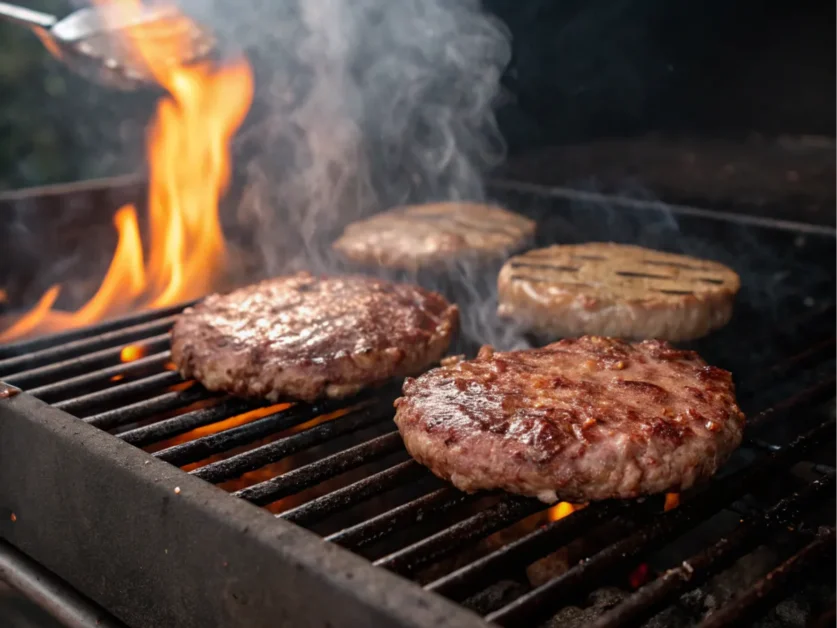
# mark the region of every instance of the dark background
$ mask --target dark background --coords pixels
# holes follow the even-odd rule
[[[666,1],[594,0],[533,1],[489,0],[485,3],[509,25],[514,35],[514,57],[507,81],[519,104],[503,118],[512,150],[524,149],[536,144],[588,141],[599,137],[643,134],[651,131],[741,137],[751,133],[835,135],[835,3],[816,0],[786,2],[695,0]]]
[[[725,168],[724,151],[736,153],[735,159],[751,160],[768,150],[764,140],[781,136],[815,136],[833,139],[835,132],[835,2],[819,0],[801,2],[617,0],[485,0],[484,4],[506,22],[514,36],[514,56],[504,81],[511,99],[497,114],[510,149],[510,169],[519,178],[545,179],[560,170],[575,180],[608,172],[616,161],[641,180],[645,162],[669,162],[671,151],[712,152],[710,168]],[[71,75],[47,55],[35,37],[18,27],[0,26],[0,190],[99,177],[134,171],[141,159],[143,129],[153,110],[153,94],[112,94]],[[817,144],[821,149],[811,185],[833,192],[833,146]],[[58,14],[67,13],[67,3],[55,0],[21,3]],[[572,152],[559,151],[527,161],[527,156],[543,154],[544,148],[573,146]],[[586,146],[586,159],[574,158],[579,146]],[[775,167],[785,173],[790,167],[782,159]],[[671,178],[671,173],[660,173],[656,178]]]

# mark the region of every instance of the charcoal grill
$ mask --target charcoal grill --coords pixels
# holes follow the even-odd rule
[[[407,456],[391,420],[397,385],[369,392],[344,402],[266,406],[209,393],[170,370],[167,332],[182,305],[0,347],[0,553],[0,573],[72,625],[188,626],[420,626],[641,625],[743,626],[790,604],[803,605],[811,624],[833,622],[834,556],[835,234],[831,229],[533,186],[497,183],[491,192],[501,203],[538,220],[540,243],[614,240],[714,258],[739,270],[744,285],[731,325],[694,345],[710,362],[733,371],[748,422],[745,443],[717,478],[681,496],[680,506],[665,511],[662,498],[592,504],[554,522],[541,502],[502,494],[467,496],[440,482]],[[764,559],[744,577],[735,576],[737,595],[725,596],[714,585],[756,554]],[[138,347],[140,358],[122,362],[124,347]]]

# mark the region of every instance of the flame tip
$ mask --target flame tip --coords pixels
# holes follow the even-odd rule
[[[187,66],[169,63],[172,58],[180,58],[162,40],[177,46],[189,43],[181,39],[153,37],[154,33],[139,27],[126,33],[129,47],[151,71],[155,78],[170,94],[158,103],[156,116],[147,133],[148,155],[150,169],[148,203],[149,231],[149,259],[145,261],[136,210],[133,205],[124,205],[117,210],[113,219],[118,235],[116,249],[104,279],[91,299],[74,313],[52,309],[61,288],[53,285],[31,310],[0,334],[0,342],[36,333],[62,330],[86,325],[139,308],[162,307],[203,295],[212,290],[225,266],[226,250],[219,215],[219,201],[227,188],[231,173],[229,143],[249,110],[254,90],[253,72],[247,60],[243,55],[219,67],[208,61]],[[152,28],[189,25],[189,19],[171,3],[172,11],[165,23],[155,23]],[[142,6],[138,0],[117,0],[126,11],[140,10]],[[190,37],[190,28],[172,28],[165,32]]]

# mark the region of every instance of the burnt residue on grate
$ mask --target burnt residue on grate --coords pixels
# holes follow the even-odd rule
[[[0,347],[0,379],[165,462],[364,557],[375,566],[413,580],[429,596],[441,595],[479,614],[488,622],[506,626],[578,626],[677,625],[738,626],[756,620],[781,627],[828,617],[821,587],[833,589],[834,515],[834,411],[835,382],[834,285],[826,269],[789,264],[789,277],[776,277],[776,261],[797,252],[799,234],[748,226],[747,257],[722,261],[745,268],[743,298],[729,327],[694,345],[709,360],[733,372],[748,422],[744,444],[717,478],[676,498],[601,502],[578,508],[548,508],[534,500],[500,493],[465,495],[446,485],[408,457],[391,419],[398,383],[341,401],[329,400],[314,404],[252,402],[207,392],[195,382],[183,382],[170,363],[167,334],[178,307],[54,336]],[[667,235],[663,216],[623,234],[653,240]],[[682,235],[683,252],[695,254],[700,229]],[[833,258],[833,237],[809,245]],[[599,221],[588,239],[607,239]],[[627,220],[603,208],[609,224]],[[675,225],[678,236],[685,227],[682,219]]]

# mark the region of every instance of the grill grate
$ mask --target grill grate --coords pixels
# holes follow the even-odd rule
[[[706,626],[736,626],[763,613],[797,588],[826,573],[817,567],[834,553],[834,528],[821,527],[823,503],[833,510],[834,413],[823,405],[834,400],[834,298],[830,293],[819,307],[798,307],[782,326],[751,324],[757,316],[744,305],[733,328],[697,347],[709,360],[720,344],[738,381],[739,397],[749,417],[745,443],[721,476],[683,496],[683,504],[665,513],[660,499],[596,503],[552,522],[545,506],[534,500],[499,494],[467,496],[443,484],[407,456],[391,421],[397,386],[369,391],[347,402],[327,401],[316,404],[260,404],[209,393],[171,370],[167,333],[179,308],[144,313],[76,331],[0,347],[0,379],[200,479],[220,486],[236,497],[258,505],[370,560],[374,565],[414,580],[427,590],[479,611],[487,621],[506,626],[535,625],[571,607],[588,607],[588,594],[603,585],[622,588],[623,599],[587,622],[599,627],[635,625],[676,604],[683,594],[698,589],[743,556],[781,532],[784,554],[748,588],[702,620]],[[733,513],[736,522],[676,560],[659,557],[665,549],[721,513]],[[526,568],[572,546],[573,560],[539,582],[527,582]],[[499,583],[510,579],[522,587],[510,599],[489,593]],[[647,583],[630,584],[630,576],[640,564],[651,571]],[[813,476],[801,481],[797,469],[805,462]],[[122,362],[127,346],[138,359]]]

